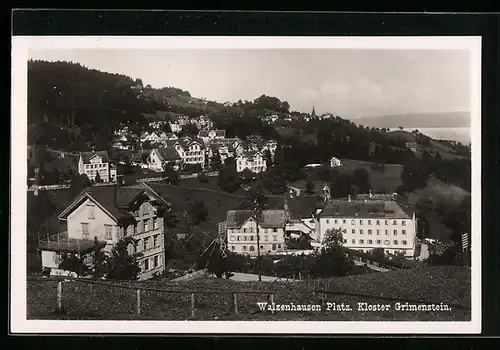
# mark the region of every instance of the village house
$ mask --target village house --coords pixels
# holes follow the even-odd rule
[[[417,143],[413,142],[406,142],[406,147],[408,148],[413,152],[420,152],[422,151],[422,147]]]
[[[130,150],[134,148],[134,143],[135,143],[132,137],[126,134],[122,134],[122,135],[115,138],[111,146],[118,149],[125,150]]]
[[[336,167],[341,166],[341,162],[338,158],[334,157],[333,156],[330,160],[330,167]]]
[[[205,146],[202,140],[196,138],[186,137],[182,137],[175,141],[168,141],[168,147],[173,147],[181,158],[183,165],[199,165],[204,169],[206,158]]]
[[[257,233],[259,237],[260,254],[264,255],[285,251],[285,239],[284,235],[285,221],[285,210],[263,210],[258,222],[253,214],[251,210],[231,210],[227,212],[226,223],[226,234],[228,247],[230,251],[240,254],[253,255],[257,255]]]
[[[131,156],[130,160],[130,164],[133,166],[137,166],[142,168],[145,169],[149,168],[147,161],[150,151],[148,150],[139,150],[134,152]]]
[[[156,148],[151,150],[147,160],[148,169],[159,172],[163,172],[168,165],[172,166],[176,171],[180,168],[182,164],[182,159],[176,150],[172,147],[164,147],[160,148]]]
[[[170,210],[170,205],[168,201],[160,196],[145,183],[129,187],[107,186],[91,187],[86,189],[75,198],[64,210],[59,216],[59,220],[66,221],[67,228],[65,232],[52,235],[45,239],[39,241],[38,250],[41,256],[42,267],[51,269],[51,274],[67,275],[68,271],[62,271],[59,267],[62,253],[74,254],[81,257],[85,255],[85,262],[90,265],[93,257],[92,253],[95,242],[107,253],[111,252],[113,247],[121,240],[126,237],[132,237],[137,243],[129,245],[129,253],[142,253],[139,262],[141,270],[138,278],[142,280],[150,278],[155,274],[161,274],[164,270],[165,257],[164,242],[165,227],[163,217],[164,213]]]
[[[78,174],[86,174],[90,181],[95,181],[98,173],[101,181],[102,182],[115,182],[116,180],[117,171],[116,167],[110,160],[107,151],[94,151],[90,152],[81,152],[79,157],[78,166]]]
[[[255,173],[259,173],[267,170],[266,160],[264,158],[262,153],[258,151],[245,151],[236,157],[236,162],[237,172],[241,172],[247,169]]]
[[[172,119],[168,122],[172,132],[174,133],[178,133],[182,131],[183,126],[187,125],[189,121],[189,117],[187,116],[180,115],[170,118]]]
[[[212,130],[214,126],[214,124],[212,120],[207,116],[202,115],[196,118],[192,118],[188,121],[192,124],[196,125],[196,127],[200,130]]]
[[[324,204],[316,195],[299,195],[297,196],[292,196],[286,198],[284,208],[286,216],[285,235],[286,238],[293,238],[306,237],[307,239],[314,240],[316,239],[316,227],[317,221],[315,215],[321,209]]]
[[[341,229],[344,247],[361,251],[367,253],[376,248],[382,248],[386,254],[393,254],[401,251],[406,257],[413,257],[415,252],[416,226],[416,218],[414,210],[398,201],[397,195],[375,194],[357,195],[355,200],[350,196],[346,199],[327,199],[324,207],[318,214],[318,219],[316,227],[316,241],[322,243],[327,231],[333,229]]]
[[[218,140],[225,139],[226,134],[225,130],[200,130],[198,137],[204,141],[206,143],[207,143],[214,140]]]

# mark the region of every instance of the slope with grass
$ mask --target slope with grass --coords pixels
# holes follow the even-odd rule
[[[129,282],[122,284],[127,286],[166,289],[176,292],[143,291],[141,295],[141,316],[136,315],[136,289],[129,289],[73,282],[65,282],[63,288],[63,304],[65,308],[65,314],[55,314],[56,296],[56,282],[52,280],[27,280],[27,319],[100,319],[115,320],[138,319],[161,320],[184,320],[190,318],[190,292],[196,292],[196,307],[195,320],[317,320],[360,321],[470,321],[471,289],[470,269],[462,267],[424,267],[408,270],[400,270],[383,273],[379,272],[362,275],[320,280],[303,281],[294,283],[286,282],[239,282],[225,279],[205,278],[183,282],[173,282],[163,279],[143,282]],[[349,312],[339,312],[326,311],[322,306],[322,311],[300,312],[275,312],[260,311],[257,302],[267,302],[269,293],[274,293],[274,302],[278,304],[313,305],[321,305],[321,293],[314,292],[326,289],[345,294],[341,295],[330,294],[325,301],[349,304],[353,310]],[[450,306],[450,311],[423,311],[403,312],[393,310],[399,299],[404,304],[406,299],[438,304],[442,303]],[[359,311],[357,307],[359,302],[390,304],[390,311]],[[232,302],[232,292],[238,292],[238,315],[229,310]],[[246,294],[242,291],[261,291],[263,294]],[[216,292],[212,294],[202,294],[202,292]],[[382,298],[392,298],[395,300],[386,300]]]

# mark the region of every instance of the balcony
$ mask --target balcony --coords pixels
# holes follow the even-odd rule
[[[63,232],[54,234],[47,237],[39,240],[38,247],[39,250],[47,251],[64,252],[81,253],[85,253],[91,251],[94,247],[94,240],[90,239],[86,239],[68,238],[68,231]],[[106,247],[106,241],[98,241],[98,245],[101,247]]]

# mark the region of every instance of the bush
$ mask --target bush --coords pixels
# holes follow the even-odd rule
[[[204,172],[200,172],[198,175],[198,180],[202,183],[207,183],[209,182],[209,178]]]

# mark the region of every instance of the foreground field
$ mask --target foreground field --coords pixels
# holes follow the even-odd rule
[[[302,320],[373,321],[463,321],[470,320],[471,287],[470,269],[461,267],[424,267],[416,269],[377,273],[324,280],[306,281],[292,283],[262,282],[240,282],[223,279],[203,278],[187,282],[174,282],[163,280],[140,282],[127,282],[126,286],[168,289],[171,292],[143,291],[141,297],[141,315],[136,315],[136,290],[74,282],[65,282],[63,286],[63,305],[66,312],[59,314],[54,313],[56,303],[56,282],[52,280],[27,281],[27,318],[32,319],[96,319],[119,320],[134,319],[157,320],[182,320],[191,319],[190,302],[190,292],[196,292],[196,308],[194,320]],[[352,311],[326,311],[326,306],[322,306],[320,311],[277,311],[273,313],[259,310],[257,303],[269,301],[270,292],[274,293],[274,302],[278,304],[315,305],[322,305],[322,295],[314,291],[323,289],[351,295],[328,295],[325,302],[350,304]],[[394,310],[397,300],[385,300],[382,298],[392,298],[406,300],[418,300],[436,304],[442,303],[451,305],[449,311],[417,311],[407,312]],[[363,302],[374,304],[388,304],[391,309],[387,311],[360,311],[357,304]],[[238,315],[231,310],[232,299],[232,292],[238,292]],[[244,294],[248,292],[262,291],[262,294]],[[355,295],[358,292],[372,297]]]

